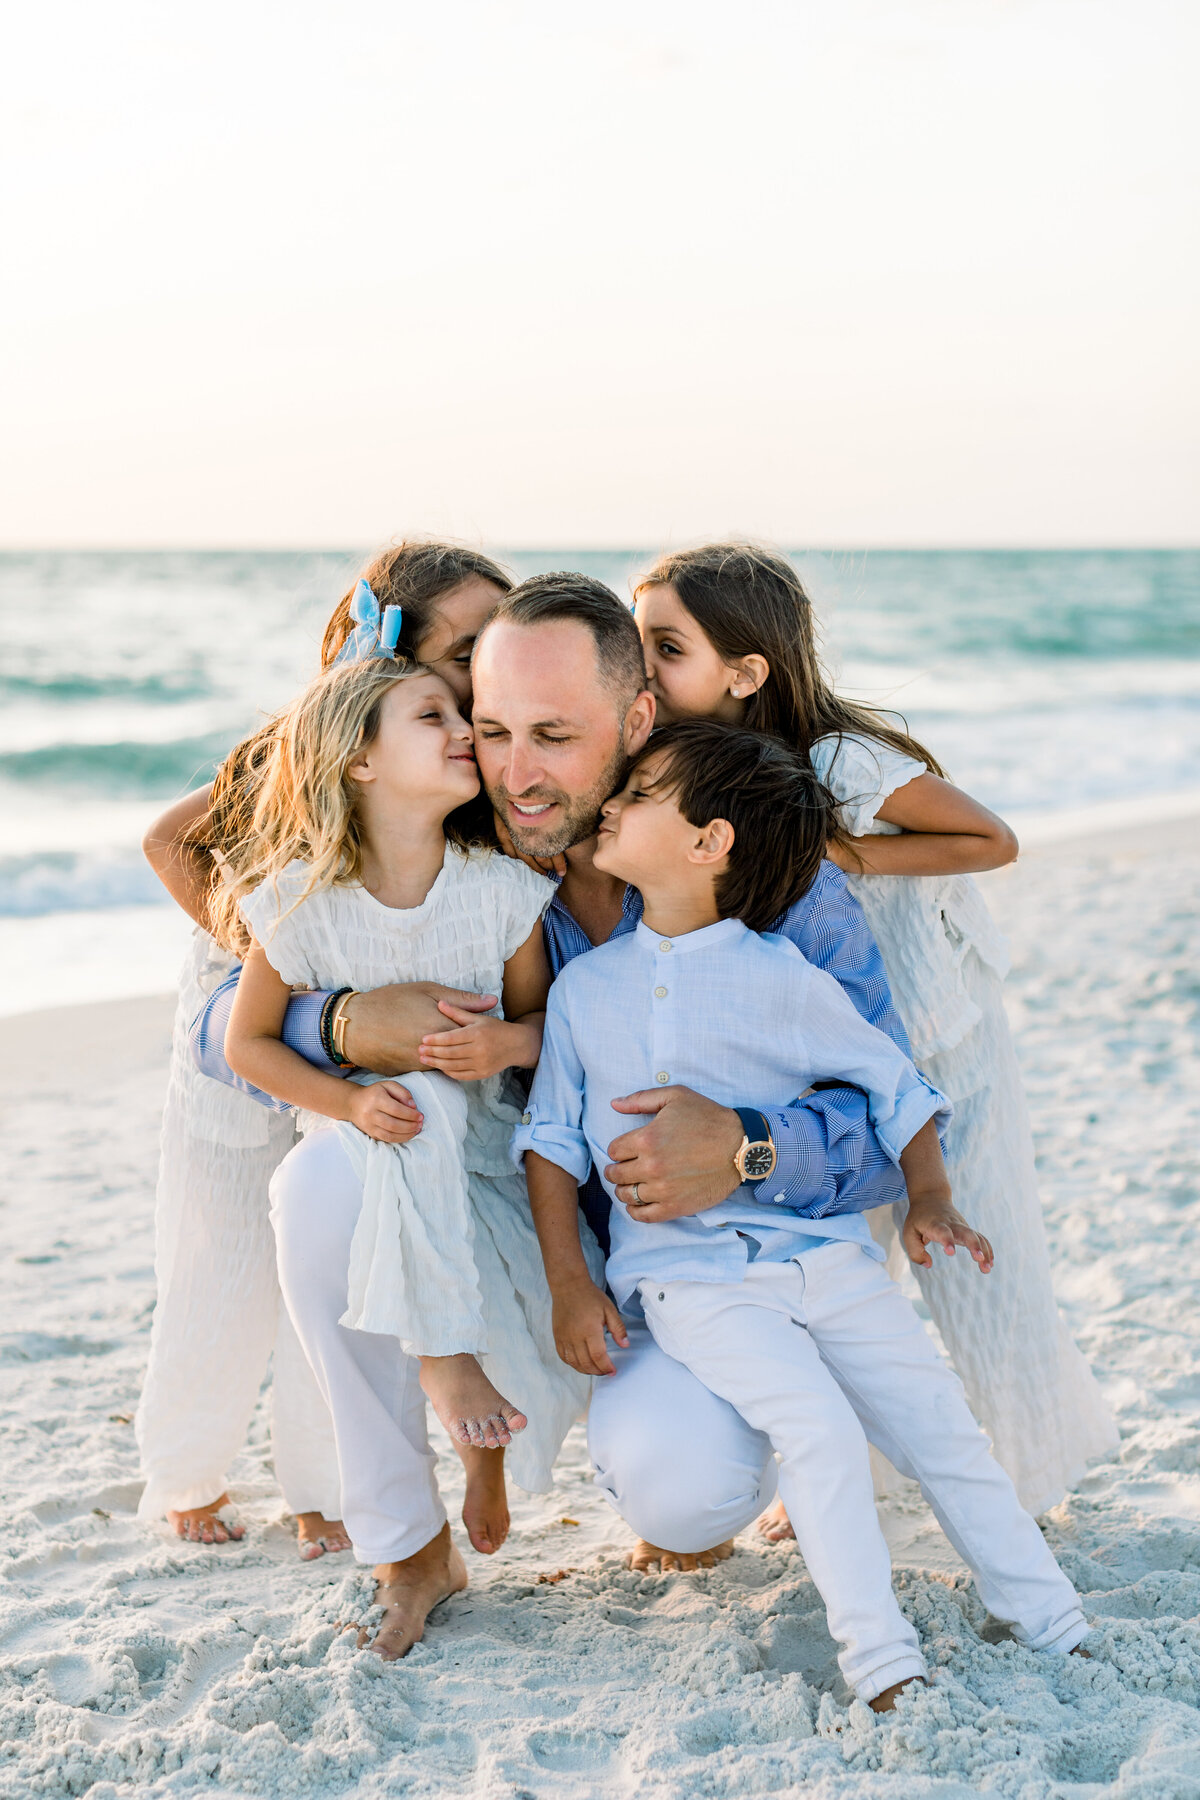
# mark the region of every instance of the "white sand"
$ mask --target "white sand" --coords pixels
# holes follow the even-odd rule
[[[1035,1117],[1060,1296],[1120,1415],[1124,1444],[1045,1524],[1096,1625],[1093,1662],[1029,1654],[992,1627],[919,1499],[904,1493],[886,1509],[900,1593],[938,1672],[935,1686],[885,1723],[844,1698],[817,1599],[796,1551],[743,1539],[735,1559],[710,1575],[639,1579],[620,1566],[627,1533],[592,1490],[580,1433],[570,1442],[552,1498],[518,1502],[511,1544],[491,1563],[469,1554],[473,1588],[437,1613],[426,1640],[403,1664],[387,1668],[333,1629],[361,1604],[362,1583],[345,1559],[301,1566],[285,1527],[258,1417],[233,1490],[253,1527],[245,1544],[210,1550],[144,1534],[133,1519],[138,1493],[132,1427],[152,1308],[152,1187],[170,1003],[144,999],[6,1021],[0,1043],[7,1181],[0,1211],[0,1507],[0,1795],[118,1794],[601,1796],[969,1796],[1190,1799],[1200,1795],[1200,1265],[1196,1252],[1200,849],[1194,827],[1178,822],[1038,853],[988,882],[989,897],[1015,946],[1011,996]],[[457,1491],[456,1462],[445,1458],[446,1491]]]

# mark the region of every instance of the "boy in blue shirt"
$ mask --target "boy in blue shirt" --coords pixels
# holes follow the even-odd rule
[[[814,879],[831,825],[831,801],[803,760],[770,738],[709,722],[692,720],[655,734],[604,811],[595,865],[639,888],[645,911],[636,930],[570,962],[551,988],[541,1061],[513,1153],[522,1156],[552,1294],[556,1343],[565,1362],[590,1374],[611,1370],[603,1335],[626,1341],[619,1306],[642,1311],[658,1344],[768,1436],[780,1459],[779,1487],[806,1563],[823,1598],[847,1683],[878,1711],[890,1710],[901,1687],[926,1675],[916,1636],[895,1602],[888,1554],[875,1510],[867,1438],[920,1484],[949,1538],[974,1571],[982,1601],[1031,1648],[1073,1651],[1088,1631],[1078,1599],[1015,1493],[911,1305],[890,1280],[861,1215],[809,1218],[767,1208],[741,1188],[719,1205],[689,1217],[664,1219],[632,1189],[626,1206],[613,1188],[608,1282],[617,1304],[590,1281],[577,1226],[577,1183],[606,1163],[614,1097],[659,1083],[690,1086],[729,1106],[748,1090],[779,1106],[819,1081],[849,1081],[866,1091],[876,1136],[904,1174],[910,1204],[903,1237],[912,1259],[930,1266],[930,1246],[966,1250],[986,1273],[993,1252],[953,1208],[937,1136],[951,1109],[892,1041],[861,1018],[836,982],[769,929]],[[771,1141],[756,1141],[752,1114],[737,1165],[746,1185],[770,1181]]]

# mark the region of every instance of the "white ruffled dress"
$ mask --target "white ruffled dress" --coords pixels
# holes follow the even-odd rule
[[[1089,1366],[1070,1335],[1055,1303],[1027,1106],[1000,990],[1009,964],[1007,948],[973,879],[958,874],[926,877],[850,876],[850,883],[878,944],[899,1013],[908,1031],[916,1065],[955,1105],[947,1142],[947,1168],[958,1207],[993,1243],[997,1259],[992,1273],[982,1279],[970,1258],[937,1256],[933,1270],[913,1270],[972,1406],[1026,1507],[1036,1514],[1057,1503],[1078,1481],[1090,1460],[1112,1451],[1118,1441],[1116,1425]],[[899,830],[877,816],[888,796],[926,772],[925,765],[871,739],[847,736],[819,740],[811,749],[812,766],[836,796],[842,826],[855,837]],[[910,1268],[889,1211],[872,1214],[872,1229],[887,1248],[893,1275]]]
[[[336,1129],[363,1184],[363,1206],[352,1241],[345,1326],[397,1337],[412,1355],[476,1354],[496,1387],[528,1416],[529,1426],[514,1438],[506,1459],[515,1480],[528,1491],[547,1491],[562,1439],[589,1402],[590,1380],[559,1361],[551,1332],[551,1300],[522,1175],[513,1171],[508,1145],[522,1108],[511,1074],[460,1084],[439,1073],[395,1071],[426,1118],[421,1133],[407,1145],[386,1145],[343,1123],[301,1111],[300,1131]],[[448,844],[442,868],[424,901],[414,909],[387,908],[360,885],[337,885],[301,898],[308,878],[308,865],[297,861],[242,901],[242,912],[271,964],[291,987],[373,989],[396,982],[435,981],[460,989],[500,995],[505,964],[534,929],[553,895],[553,885],[520,862],[485,850],[461,851]],[[595,1240],[588,1246],[595,1274],[603,1269]]]

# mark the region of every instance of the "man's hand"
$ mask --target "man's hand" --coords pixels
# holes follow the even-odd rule
[[[614,1302],[584,1274],[577,1278],[557,1283],[552,1291],[553,1308],[552,1325],[556,1348],[561,1360],[585,1375],[610,1375],[616,1372],[605,1342],[606,1330],[623,1349],[629,1346],[625,1323]]]
[[[929,1246],[940,1243],[946,1254],[953,1257],[956,1245],[967,1249],[982,1274],[990,1272],[994,1263],[994,1254],[989,1241],[969,1226],[947,1196],[910,1199],[908,1214],[901,1234],[905,1249],[912,1263],[928,1268],[934,1266]]]
[[[608,1147],[612,1162],[604,1169],[605,1177],[616,1186],[618,1198],[630,1207],[632,1216],[643,1222],[659,1222],[705,1211],[727,1199],[741,1183],[733,1161],[745,1134],[737,1113],[681,1086],[639,1092],[612,1102],[615,1112],[650,1115],[649,1122],[615,1139]]]
[[[423,1038],[420,1047],[420,1065],[460,1081],[480,1080],[511,1067],[533,1067],[537,1062],[541,1046],[541,1032],[537,1025],[519,1021],[502,1021],[488,1016],[480,1017],[468,1010],[442,1002],[439,1008],[447,1017],[456,1021],[457,1028],[435,1032]]]
[[[407,1142],[419,1134],[423,1125],[423,1118],[407,1089],[395,1081],[384,1081],[364,1086],[349,1084],[348,1111],[350,1121],[367,1136],[384,1143],[399,1144]]]
[[[445,1002],[473,1014],[486,1013],[496,1006],[498,997],[455,990],[433,982],[394,985],[351,995],[343,1005],[345,1055],[354,1065],[378,1074],[389,1075],[421,1068],[420,1046],[423,1036],[443,1030],[446,1018],[439,1010],[439,1002]]]

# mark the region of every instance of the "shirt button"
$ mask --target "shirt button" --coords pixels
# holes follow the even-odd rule
[[[672,947],[672,943],[668,940],[661,940],[658,947],[660,951],[666,953],[671,951]]]
[[[526,1111],[521,1118],[522,1125],[526,1126],[531,1123],[532,1115],[530,1112]]]
[[[782,1202],[785,1198],[785,1193],[777,1193],[773,1196],[773,1200],[777,1202]]]
[[[661,1071],[656,1074],[655,1080],[660,1084],[664,1084],[668,1083],[670,1078],[668,1072]]]
[[[666,997],[668,991],[665,986],[660,985],[655,987],[654,992],[655,997],[660,998]]]

